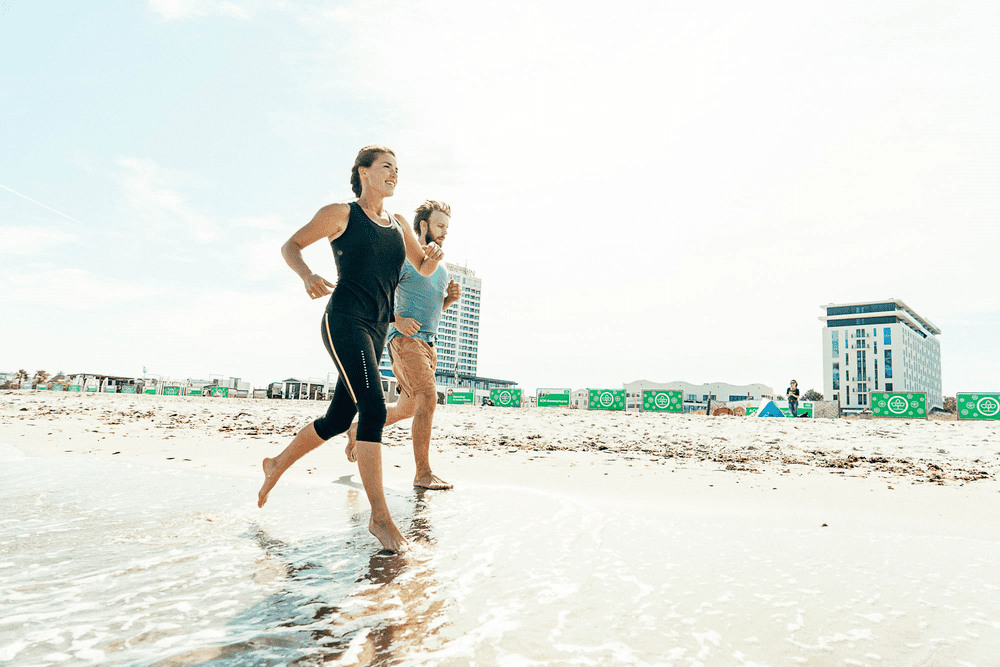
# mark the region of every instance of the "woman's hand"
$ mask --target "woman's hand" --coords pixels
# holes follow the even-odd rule
[[[336,287],[336,284],[331,283],[320,276],[316,274],[310,274],[303,279],[303,281],[307,292],[312,299],[317,299],[332,293],[332,289]]]

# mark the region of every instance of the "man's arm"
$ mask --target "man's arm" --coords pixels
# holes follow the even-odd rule
[[[449,284],[446,296],[443,303],[442,311],[447,310],[452,305],[460,300],[461,294],[461,286],[452,279]]]

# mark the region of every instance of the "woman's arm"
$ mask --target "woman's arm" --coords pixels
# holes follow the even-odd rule
[[[443,252],[437,244],[432,242],[425,246],[421,246],[414,233],[405,219],[400,214],[394,214],[403,232],[406,257],[416,269],[419,274],[425,277],[431,276],[436,270],[439,262],[443,257]]]
[[[311,221],[293,234],[281,249],[282,256],[291,269],[303,280],[305,288],[310,297],[314,299],[330,294],[334,284],[313,273],[305,263],[301,250],[323,238],[327,238],[332,241],[341,235],[346,228],[349,217],[349,204],[331,204],[320,209]]]

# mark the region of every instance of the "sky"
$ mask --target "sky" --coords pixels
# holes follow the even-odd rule
[[[749,383],[822,389],[821,305],[898,297],[941,329],[943,392],[1000,390],[1000,291],[992,288],[1000,243],[1000,122],[1000,4],[993,2],[746,2],[446,0],[313,2],[237,0],[0,1],[0,370],[189,377],[239,377],[257,386],[294,376],[323,378],[335,370],[318,335],[324,302],[311,300],[279,254],[281,244],[328,202],[351,200],[349,172],[358,149],[373,142],[394,148],[401,182],[385,208],[408,218],[423,199],[446,200],[453,211],[444,259],[472,269],[483,282],[478,374],[516,381],[532,395],[537,387],[612,388],[634,380]],[[337,275],[329,247],[319,242],[303,252],[311,269],[332,281]]]

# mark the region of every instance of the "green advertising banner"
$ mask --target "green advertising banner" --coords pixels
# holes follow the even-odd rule
[[[113,386],[110,386],[105,388],[103,393],[117,393],[117,389]]]
[[[813,418],[813,411],[814,407],[812,402],[802,402],[797,409],[797,416],[800,418],[807,414],[809,418]],[[791,418],[791,413],[789,407],[778,407],[786,418]]]
[[[68,386],[68,391],[73,392],[81,392],[82,388],[82,385],[72,384]]]
[[[136,394],[136,389],[135,385],[123,385],[121,388],[121,393],[126,394]]]
[[[1000,393],[958,393],[956,397],[959,420],[1000,420]]]
[[[752,416],[756,414],[759,410],[759,406],[748,406],[746,409],[746,416]]]
[[[652,411],[683,412],[683,396],[681,390],[643,390],[642,395],[642,407],[644,411]]]
[[[98,388],[96,387],[89,387],[86,389],[86,393],[96,393],[98,392]]]
[[[522,390],[518,388],[509,389],[507,388],[492,388],[490,391],[490,397],[493,402],[494,406],[503,407],[520,407],[522,400]]]
[[[537,405],[540,407],[568,407],[570,404],[570,398],[571,390],[567,388],[539,388],[537,391]]]
[[[180,395],[180,387],[176,386],[165,386],[163,393],[165,395],[171,395],[176,396]]]
[[[36,390],[41,391],[49,390],[47,386],[43,384],[38,384],[40,385],[36,386]]]
[[[228,398],[228,387],[213,387],[210,392],[210,396],[215,397],[223,397]]]
[[[188,392],[187,396],[201,396],[204,394],[203,393],[202,389],[193,389]]]
[[[458,390],[449,388],[446,392],[446,404],[473,404],[474,400],[474,390]]]
[[[156,393],[156,389],[154,388],[148,388],[144,390],[144,394],[149,395],[155,395]]]
[[[54,384],[51,389],[53,391],[64,391],[66,387],[62,384]]]
[[[871,392],[870,399],[873,416],[877,417],[900,418],[914,418],[923,419],[927,417],[925,392]]]
[[[625,389],[589,389],[588,409],[593,410],[625,410]]]

